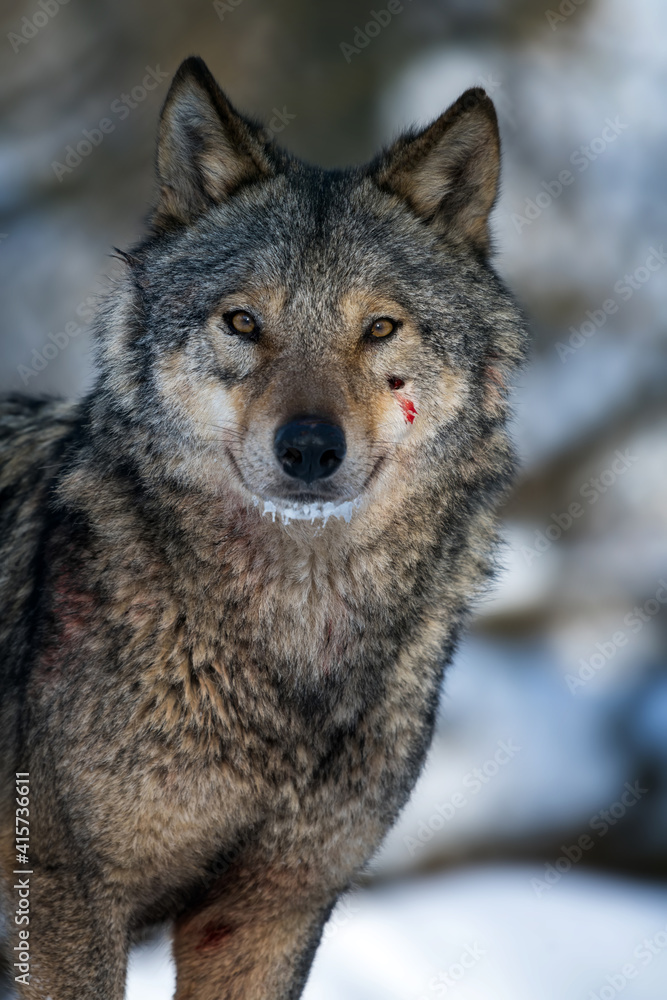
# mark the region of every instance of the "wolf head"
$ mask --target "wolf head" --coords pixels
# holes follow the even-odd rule
[[[115,418],[126,448],[149,457],[152,471],[219,495],[225,494],[297,517],[329,510],[350,510],[365,501],[391,497],[397,483],[407,489],[436,483],[471,460],[473,446],[505,420],[505,388],[523,350],[523,328],[512,300],[490,267],[488,220],[499,182],[499,138],[493,104],[481,89],[469,90],[428,128],[406,134],[364,168],[326,171],[293,159],[266,139],[266,132],[234,110],[201,60],[191,57],[178,69],[161,115],[157,154],[158,196],[148,236],[126,257],[129,267],[108,307],[101,335],[100,399]]]

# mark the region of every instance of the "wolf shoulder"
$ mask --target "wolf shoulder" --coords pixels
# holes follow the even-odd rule
[[[34,558],[47,522],[50,489],[62,464],[67,442],[76,430],[78,410],[76,404],[50,399],[33,399],[16,395],[0,398],[0,645],[2,645],[2,625],[9,617],[8,612],[19,594],[24,591],[33,574]]]

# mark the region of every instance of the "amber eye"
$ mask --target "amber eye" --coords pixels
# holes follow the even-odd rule
[[[247,336],[252,336],[258,334],[258,326],[256,321],[250,313],[244,310],[237,310],[226,315],[225,318],[227,323],[234,332]]]
[[[388,318],[380,318],[371,323],[369,330],[370,335],[376,338],[385,338],[395,332],[398,324],[394,321]]]

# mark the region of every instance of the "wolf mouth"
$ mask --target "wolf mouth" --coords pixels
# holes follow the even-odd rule
[[[286,523],[292,520],[313,521],[323,519],[325,524],[330,517],[342,518],[348,523],[353,512],[360,507],[363,494],[376,478],[386,459],[385,454],[378,458],[359,491],[354,497],[328,497],[318,493],[306,492],[284,496],[274,495],[268,499],[259,495],[249,486],[231,449],[227,447],[225,452],[240,483],[251,495],[254,506],[265,505],[261,515],[271,514],[274,521],[277,515]]]
[[[277,518],[287,525],[292,521],[308,521],[312,523],[322,521],[323,527],[330,518],[342,519],[349,524],[353,514],[361,506],[361,497],[357,495],[354,499],[336,503],[332,501],[307,503],[301,504],[278,503],[268,500],[264,500],[253,494],[253,502],[255,506],[263,505],[262,516],[270,515],[273,522]]]

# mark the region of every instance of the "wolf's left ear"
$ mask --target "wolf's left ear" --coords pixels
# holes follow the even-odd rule
[[[482,89],[474,88],[465,92],[441,117],[420,133],[409,133],[401,137],[371,168],[372,177],[380,187],[405,199],[417,215],[454,238],[471,243],[486,253],[489,243],[488,218],[497,194],[500,162],[500,146],[497,120],[493,103]]]
[[[173,80],[162,111],[159,125],[156,168],[160,190],[152,221],[157,229],[191,222],[208,208],[225,200],[241,185],[274,175],[275,169],[257,128],[234,110],[203,61],[196,56],[182,62]]]

